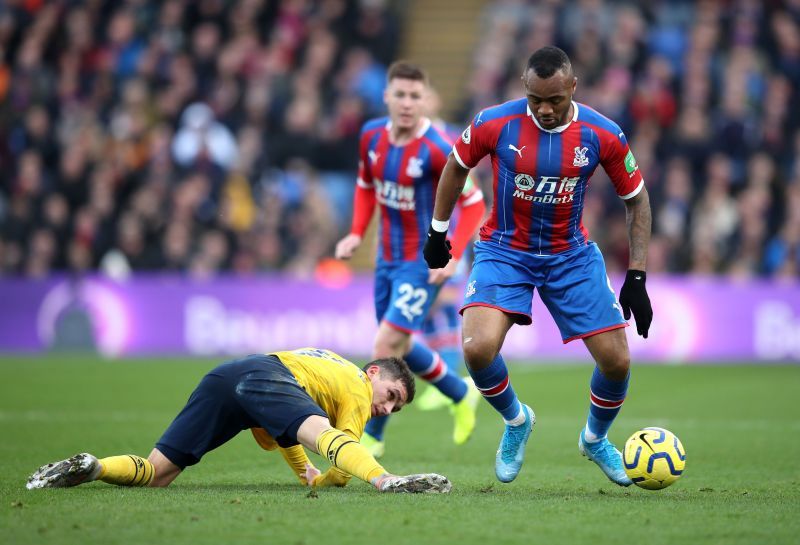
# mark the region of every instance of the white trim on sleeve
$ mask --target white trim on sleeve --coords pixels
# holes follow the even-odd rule
[[[635,190],[625,195],[619,197],[622,198],[620,199],[627,200],[634,197],[639,194],[644,186],[644,180],[642,180]]]
[[[465,169],[471,169],[472,167],[466,165],[462,159],[460,157],[457,151],[455,145],[452,150],[454,156],[458,163]]]
[[[362,188],[364,189],[368,189],[373,188],[373,184],[367,184],[362,178],[358,177],[357,180],[357,186]]]

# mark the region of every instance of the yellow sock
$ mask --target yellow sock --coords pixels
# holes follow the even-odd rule
[[[332,428],[320,434],[317,440],[317,449],[320,454],[327,457],[334,466],[369,483],[372,479],[387,472],[369,453],[364,446],[354,439],[341,431]]]
[[[140,487],[147,486],[152,480],[155,475],[155,469],[151,462],[144,458],[134,455],[122,455],[104,458],[99,460],[102,468],[100,473],[98,479],[108,483],[123,486],[129,486]]]

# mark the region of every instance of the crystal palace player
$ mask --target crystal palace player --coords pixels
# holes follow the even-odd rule
[[[433,213],[433,203],[437,185],[451,146],[450,142],[423,114],[428,87],[425,73],[415,65],[400,61],[389,68],[384,99],[390,116],[369,121],[363,126],[360,141],[360,162],[351,232],[336,245],[336,258],[349,259],[360,244],[377,202],[380,210],[379,243],[374,289],[376,314],[379,325],[374,344],[374,358],[403,357],[415,373],[433,384],[454,403],[453,410],[455,421],[453,436],[455,443],[460,444],[468,439],[475,426],[475,409],[480,396],[472,385],[450,370],[438,354],[412,338],[411,334],[422,329],[423,321],[442,283],[455,272],[458,259],[480,223],[485,210],[481,191],[471,184],[457,199],[462,207],[460,219],[452,235],[453,261],[441,270],[429,271],[421,252]],[[386,418],[380,417],[369,421],[362,442],[379,457],[384,451],[383,434]]]
[[[394,357],[369,362],[363,369],[327,350],[312,347],[266,355],[252,355],[218,365],[202,379],[185,406],[159,440],[147,459],[134,455],[113,456],[99,459],[87,452],[43,466],[28,479],[28,489],[68,487],[97,480],[124,486],[167,486],[188,466],[198,463],[204,454],[227,442],[241,431],[250,428],[257,442],[266,450],[278,449],[302,484],[317,486],[344,486],[352,474],[372,484],[381,492],[414,492],[447,493],[451,485],[445,477],[435,474],[419,474],[400,477],[387,473],[358,441],[369,417],[398,411],[415,397],[414,378],[404,361]],[[308,459],[303,446],[326,457],[334,466],[321,474]]]
[[[586,106],[572,101],[577,82],[568,56],[557,47],[545,47],[532,54],[522,77],[526,97],[480,111],[454,147],[438,187],[433,220],[423,254],[432,269],[446,266],[450,255],[444,233],[469,169],[487,154],[491,156],[494,178],[494,206],[475,246],[475,260],[465,293],[462,336],[466,363],[477,387],[507,423],[494,464],[499,481],[511,482],[522,468],[525,446],[536,419],[533,411],[517,399],[500,352],[505,335],[513,324],[530,325],[532,296],[535,288],[559,328],[564,343],[581,338],[597,364],[590,382],[590,402],[587,422],[579,437],[579,451],[595,462],[612,481],[625,487],[632,484],[623,471],[620,453],[607,439],[607,431],[622,406],[628,387],[630,357],[624,327],[633,312],[638,333],[646,338],[653,314],[645,286],[645,261],[652,226],[649,200],[640,170],[618,125]],[[581,220],[589,180],[598,165],[604,168],[626,208],[630,247],[629,268],[618,302],[606,274],[603,258],[596,244],[590,241]]]

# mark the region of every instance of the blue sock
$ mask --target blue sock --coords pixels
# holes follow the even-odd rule
[[[588,441],[599,440],[607,436],[609,428],[619,412],[626,396],[630,374],[622,381],[613,381],[604,376],[599,368],[595,367],[590,383],[590,405],[586,428]]]
[[[502,356],[498,354],[488,368],[478,370],[468,369],[477,387],[483,396],[503,417],[507,422],[519,416],[521,405],[510,382],[507,368]]]
[[[413,342],[412,348],[404,357],[411,370],[425,380],[431,383],[445,395],[456,403],[462,400],[467,392],[467,386],[463,379],[450,370],[438,354],[419,342]]]
[[[462,360],[460,333],[460,318],[457,305],[450,303],[441,304],[431,313],[425,319],[422,330],[427,344],[438,352],[449,368],[457,374],[461,368]]]
[[[365,427],[365,433],[367,433],[378,441],[383,441],[384,430],[390,417],[388,416],[376,416],[371,418],[367,423]]]

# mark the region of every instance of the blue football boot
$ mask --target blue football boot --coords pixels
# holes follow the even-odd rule
[[[518,426],[506,425],[496,456],[495,469],[497,479],[504,483],[512,482],[517,476],[521,469],[524,459],[525,448],[535,422],[535,414],[529,406],[523,405],[527,421]]]
[[[578,445],[581,454],[585,456],[599,466],[606,476],[613,482],[621,486],[627,487],[633,483],[624,471],[622,457],[620,451],[606,438],[594,443],[585,441],[584,430],[582,430],[580,434]]]

